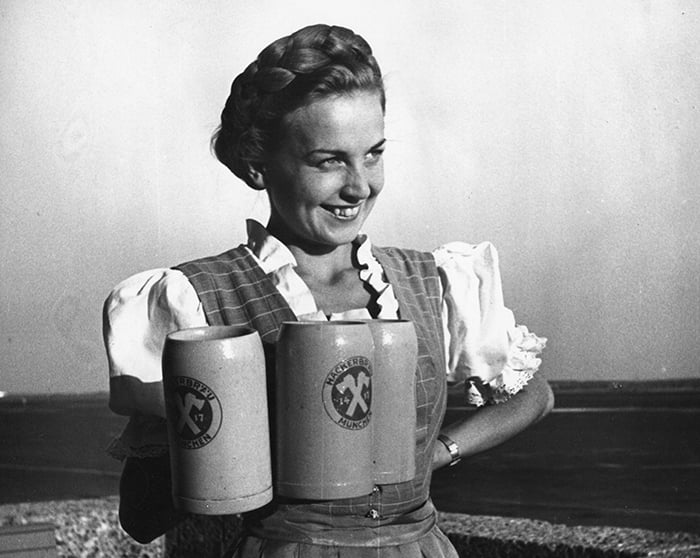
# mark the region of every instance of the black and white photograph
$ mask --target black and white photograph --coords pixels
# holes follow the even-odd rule
[[[0,0],[0,556],[11,558],[135,557],[182,558],[683,558],[700,557],[700,3],[689,0],[390,0],[384,1]]]

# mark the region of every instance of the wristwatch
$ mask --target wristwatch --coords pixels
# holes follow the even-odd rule
[[[448,451],[451,457],[451,462],[450,460],[449,466],[453,466],[457,464],[461,459],[459,451],[459,446],[452,439],[447,436],[443,434],[439,434],[437,439],[444,444]]]

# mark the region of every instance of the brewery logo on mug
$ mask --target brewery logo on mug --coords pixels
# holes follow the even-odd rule
[[[357,430],[365,428],[370,423],[371,411],[372,388],[371,379],[372,374],[370,360],[363,356],[356,356],[344,360],[336,365],[327,376],[323,385],[323,400],[326,411],[332,420],[346,429]]]
[[[200,381],[186,376],[175,376],[170,387],[171,396],[168,402],[174,409],[173,416],[179,417],[174,425],[178,438],[180,446],[187,449],[196,449],[204,446],[210,442],[217,434],[221,425],[222,417],[221,405],[216,395],[207,385]]]

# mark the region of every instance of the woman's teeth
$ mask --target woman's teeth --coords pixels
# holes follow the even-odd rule
[[[332,208],[332,212],[336,217],[346,219],[355,217],[359,212],[361,206],[355,206],[353,207],[336,207]]]

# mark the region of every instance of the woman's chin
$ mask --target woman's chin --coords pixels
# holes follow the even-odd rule
[[[309,253],[327,253],[335,249],[352,243],[358,235],[367,217],[366,212],[362,212],[352,217],[337,216],[330,212],[325,212],[321,215],[317,214],[303,230],[292,230],[292,227],[286,226],[280,227],[278,223],[268,223],[268,231],[288,246],[295,246]]]
[[[359,234],[359,226],[349,227],[335,228],[332,230],[327,230],[320,234],[314,236],[306,239],[305,246],[300,246],[310,253],[326,253],[345,246],[350,246]]]

